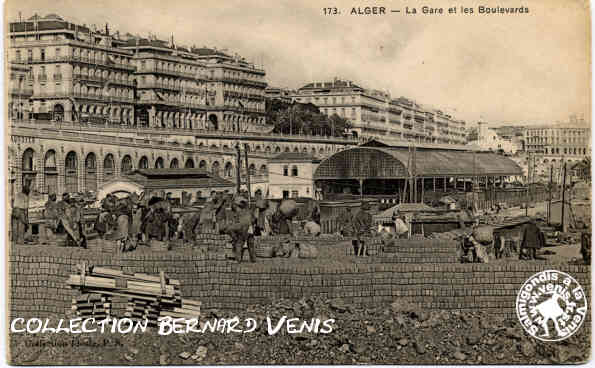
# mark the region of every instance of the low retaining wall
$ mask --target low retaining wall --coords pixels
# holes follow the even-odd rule
[[[549,269],[556,269],[570,274],[581,284],[590,299],[590,266],[518,262],[510,264],[388,263],[385,257],[350,258],[351,262],[332,260],[286,260],[261,261],[255,264],[246,263],[239,265],[227,261],[222,253],[210,254],[195,251],[128,253],[114,255],[74,248],[30,246],[13,249],[9,257],[10,306],[9,311],[11,317],[44,317],[62,315],[71,308],[71,299],[79,293],[65,284],[68,276],[76,272],[76,264],[85,261],[89,264],[134,272],[157,274],[162,270],[168,277],[180,280],[183,297],[203,301],[203,308],[244,309],[250,304],[266,303],[275,298],[298,298],[314,295],[330,298],[343,298],[347,303],[390,302],[397,298],[420,304],[427,309],[480,310],[513,317],[517,291],[530,275]],[[113,304],[115,314],[122,313],[127,300],[116,297]]]

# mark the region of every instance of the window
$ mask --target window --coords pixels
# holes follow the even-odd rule
[[[32,49],[28,49],[27,52],[28,50],[28,56],[27,58],[29,62],[31,62],[33,58],[33,53]]]
[[[141,62],[141,69],[144,70],[145,68],[145,62],[143,59]]]
[[[289,199],[289,191],[284,190],[283,193],[283,199]]]
[[[57,58],[59,58],[61,53],[61,49],[60,48],[56,48],[55,53]]]
[[[283,169],[283,176],[287,176],[289,175],[288,172],[288,166],[284,166]]]
[[[295,165],[293,165],[292,168],[292,173],[291,173],[293,177],[297,177],[298,175],[298,167]]]
[[[45,60],[45,49],[41,49],[40,52],[40,60],[43,61]]]
[[[15,59],[18,62],[20,62],[21,58],[21,54],[20,50],[16,50]]]
[[[291,198],[298,198],[299,194],[297,190],[292,190],[291,193]]]

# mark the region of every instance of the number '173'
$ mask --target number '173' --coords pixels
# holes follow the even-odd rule
[[[338,8],[334,7],[329,7],[327,8],[323,8],[323,11],[324,15],[335,15],[339,14]]]

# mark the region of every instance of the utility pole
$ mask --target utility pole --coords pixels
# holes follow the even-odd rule
[[[553,175],[553,164],[552,164],[550,169],[550,173],[549,192],[549,198],[547,210],[547,221],[548,225],[550,225],[551,217],[551,213],[552,195]]]
[[[237,154],[236,161],[236,192],[238,196],[240,194],[241,186],[241,152],[239,142],[236,145]]]
[[[246,184],[248,192],[248,204],[250,207],[251,203],[251,190],[250,175],[248,157],[249,147],[247,143],[244,144],[245,153],[245,157],[246,177]]]
[[[563,232],[565,232],[566,231],[565,226],[565,222],[564,218],[565,212],[565,198],[566,170],[566,163],[564,163],[563,170],[563,178],[562,195],[562,199],[561,218],[561,227]]]

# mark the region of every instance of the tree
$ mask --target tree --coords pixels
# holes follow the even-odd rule
[[[275,126],[274,133],[291,134],[317,135],[336,136],[343,136],[345,131],[351,127],[349,120],[338,116],[336,114],[330,117],[320,113],[319,108],[312,104],[290,103],[278,100],[267,100],[266,108],[267,118],[270,124]]]

